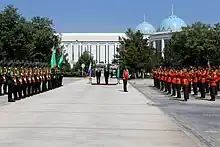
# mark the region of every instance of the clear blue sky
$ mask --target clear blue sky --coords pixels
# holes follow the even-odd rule
[[[43,16],[51,18],[53,21],[57,32],[124,32],[128,28],[135,28],[135,26],[143,20],[145,13],[146,15],[146,20],[150,23],[156,28],[157,28],[163,19],[167,17],[171,14],[171,7],[174,3],[174,13],[181,18],[188,24],[190,24],[198,20],[207,23],[212,24],[220,21],[220,0],[152,0],[0,0],[0,5],[1,11],[7,4],[12,4],[16,7],[19,8],[19,12],[23,14],[27,18],[35,16]]]

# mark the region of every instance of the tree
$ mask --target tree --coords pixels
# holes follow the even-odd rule
[[[87,51],[83,52],[83,53],[79,58],[75,66],[75,70],[79,72],[83,69],[82,68],[81,65],[84,64],[85,64],[85,67],[83,72],[86,73],[87,73],[90,63],[92,64],[92,68],[94,68],[95,64],[94,58],[91,54],[90,56],[90,52]]]
[[[119,54],[119,55],[116,56],[119,61],[121,65],[126,66],[130,69],[130,71],[134,73],[138,73],[144,70],[150,71],[152,67],[153,63],[155,57],[153,53],[154,49],[149,45],[149,43],[148,39],[144,39],[143,35],[139,30],[138,32],[134,32],[130,29],[129,29],[125,32],[126,36],[127,37],[119,37],[120,46],[117,50]]]
[[[0,14],[0,27],[1,29],[0,34],[1,50],[1,58],[4,59],[2,58],[12,59],[12,57],[14,57],[16,53],[15,51],[17,50],[18,52],[20,44],[19,42],[22,42],[21,34],[17,34],[17,32],[19,32],[19,24],[21,19],[21,15],[17,13],[17,8],[15,8],[11,5],[8,5]]]
[[[219,47],[220,41],[220,36],[218,35],[220,32],[220,28],[219,24],[217,24],[213,27],[209,26],[211,25],[204,24],[200,22],[196,22],[196,23],[184,28],[181,32],[178,32],[174,33],[169,44],[166,46],[165,51],[165,62],[168,63],[179,63],[183,65],[189,66],[194,65],[207,65],[208,61],[214,64],[215,63],[220,61],[219,59],[220,55]]]
[[[54,47],[58,48],[60,44],[60,38],[55,35],[55,30],[54,30],[52,21],[48,18],[44,17],[34,17],[30,20],[26,20],[22,15],[18,13],[18,9],[11,5],[7,5],[4,10],[0,12],[0,30],[1,28],[0,35],[0,60],[4,59],[13,60],[32,60],[45,61],[49,62],[51,53],[50,48]]]
[[[115,57],[112,61],[112,64],[117,64],[119,62],[117,58],[116,60]]]

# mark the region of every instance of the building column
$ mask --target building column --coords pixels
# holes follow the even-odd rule
[[[156,48],[156,40],[154,40],[153,43],[153,48],[157,49]]]
[[[79,46],[79,52],[80,53],[79,56],[80,54],[79,58],[82,54],[81,49],[82,43],[80,41]]]
[[[164,39],[161,40],[162,44],[161,42],[161,48],[162,56],[164,59],[164,53],[165,43]]]
[[[83,50],[83,43],[80,43],[80,51],[81,53],[80,55],[81,57],[84,51]]]
[[[106,55],[107,51],[107,42],[105,45],[105,65],[107,62],[107,53]]]
[[[88,43],[87,46],[87,50],[89,54],[91,60],[91,52],[90,43]]]
[[[117,43],[115,43],[115,55],[118,55],[117,49],[118,47]]]
[[[74,47],[73,49],[73,43],[71,41],[70,46],[70,62],[71,60],[70,65],[72,69],[73,67],[73,62],[74,64],[73,58],[73,54],[74,50],[73,52]]]
[[[74,50],[74,62],[77,62],[78,60],[78,42],[76,41],[73,42]]]
[[[111,62],[109,61],[110,59],[110,48],[108,42],[107,45],[107,54],[108,64]]]
[[[95,59],[97,64],[98,62],[98,44],[96,43],[95,47],[96,45],[96,56]]]
[[[90,58],[92,57],[92,46],[89,42],[89,46]],[[94,58],[93,57],[93,59],[94,59]]]
[[[100,63],[101,55],[100,54],[100,49],[101,51],[100,46],[100,44],[98,43],[97,42],[98,46],[98,63]]]
[[[114,52],[113,55],[114,53],[114,58],[115,60],[116,49],[116,45],[114,44],[113,48],[114,46]]]

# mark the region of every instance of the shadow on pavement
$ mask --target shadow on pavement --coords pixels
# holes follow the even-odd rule
[[[171,98],[168,100],[180,101],[184,102],[184,100],[176,98]]]

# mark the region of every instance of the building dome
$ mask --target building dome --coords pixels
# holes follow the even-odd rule
[[[168,17],[169,18],[164,19],[160,25],[159,31],[165,32],[166,31],[171,31],[175,32],[176,31],[181,30],[182,27],[186,27],[187,26],[183,20],[175,15],[172,15]]]
[[[148,35],[152,34],[156,32],[155,28],[150,24],[149,23],[144,21],[145,22],[143,22],[138,25],[137,26],[135,30],[136,32],[139,31],[145,35]]]

